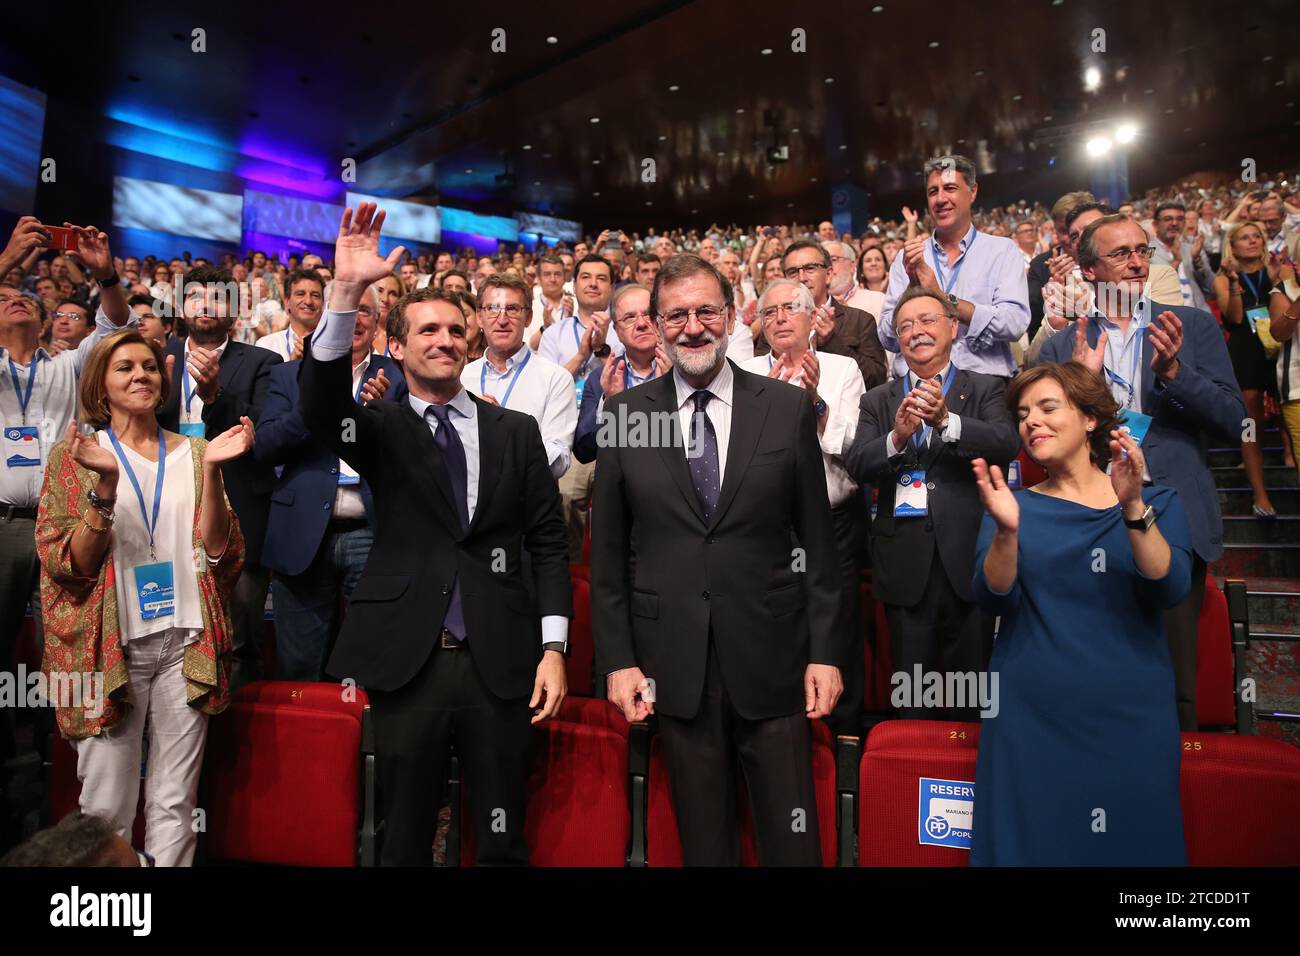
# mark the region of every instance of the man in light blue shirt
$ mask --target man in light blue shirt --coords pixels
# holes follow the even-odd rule
[[[1023,254],[1011,239],[979,232],[972,226],[971,209],[978,191],[974,163],[962,156],[946,156],[927,161],[924,168],[929,211],[937,226],[933,236],[911,239],[893,261],[885,304],[877,330],[884,348],[898,354],[900,346],[892,324],[895,305],[908,286],[918,286],[948,299],[958,311],[959,331],[951,356],[957,368],[1008,378],[1019,372],[1009,346],[1027,332],[1030,316]],[[907,366],[901,355],[894,360],[894,375],[902,376]]]

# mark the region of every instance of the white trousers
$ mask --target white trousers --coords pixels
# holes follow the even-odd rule
[[[83,812],[101,815],[114,823],[120,835],[130,841],[139,795],[144,730],[147,713],[149,725],[149,746],[145,794],[145,849],[159,866],[192,866],[199,827],[194,818],[201,767],[207,732],[207,715],[186,704],[186,686],[182,671],[185,650],[182,633],[173,629],[129,641],[125,648],[132,708],[109,732],[77,741],[77,773],[82,785],[80,805]]]

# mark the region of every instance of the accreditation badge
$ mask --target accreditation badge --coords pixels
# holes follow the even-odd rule
[[[142,619],[146,621],[175,615],[175,597],[173,567],[172,562],[164,561],[136,566],[133,570],[135,585]]]
[[[1152,417],[1142,413],[1130,410],[1124,410],[1120,430],[1128,433],[1137,444],[1141,446],[1152,422]]]
[[[7,425],[4,429],[4,454],[5,464],[10,468],[42,466],[39,430],[37,426],[15,425]]]
[[[894,517],[920,517],[928,514],[928,494],[925,469],[906,469],[899,472],[896,483],[894,513]]]

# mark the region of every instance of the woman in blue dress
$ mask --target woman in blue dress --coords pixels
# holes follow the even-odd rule
[[[1119,407],[1102,380],[1078,363],[1038,366],[1016,377],[1006,395],[1028,455],[1047,469],[1049,479],[1030,489],[1011,492],[998,468],[978,459],[972,462],[986,512],[978,541],[974,590],[979,603],[1002,620],[989,667],[997,676],[997,713],[982,720],[977,763],[971,865],[1169,866],[1186,864],[1179,790],[1180,742],[1173,676],[1161,611],[1181,601],[1190,589],[1190,543],[1185,513],[1173,489],[1143,485],[1144,459],[1140,446],[1119,425]]]

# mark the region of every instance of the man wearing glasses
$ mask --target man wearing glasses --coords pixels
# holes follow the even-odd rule
[[[844,457],[850,475],[863,486],[874,485],[878,492],[877,513],[871,529],[872,595],[885,605],[894,673],[978,673],[986,667],[992,648],[992,619],[975,604],[972,589],[976,542],[983,512],[970,462],[977,457],[1004,466],[1018,451],[1019,439],[1015,423],[1005,404],[1005,385],[998,377],[961,369],[953,354],[953,343],[961,333],[957,310],[947,298],[920,287],[905,290],[895,309],[896,329],[907,373],[870,391],[860,403],[860,418],[853,444]],[[977,720],[973,708],[956,708],[957,701],[944,701],[941,708],[904,707],[900,715],[914,719]]]
[[[1039,356],[1042,362],[1079,361],[1105,380],[1125,413],[1125,424],[1142,447],[1148,472],[1143,481],[1175,488],[1187,513],[1194,553],[1191,592],[1184,601],[1165,612],[1166,634],[1174,667],[1180,725],[1183,730],[1197,729],[1195,701],[1197,629],[1207,566],[1222,554],[1222,523],[1217,494],[1205,451],[1211,435],[1234,445],[1240,442],[1247,413],[1218,324],[1208,312],[1181,306],[1156,306],[1144,292],[1153,251],[1141,226],[1122,215],[1108,215],[1091,222],[1078,241],[1078,262],[1085,279],[1094,286],[1094,306],[1089,315],[1078,317],[1074,334],[1063,332],[1046,341]]]
[[[620,420],[658,421],[667,414],[677,425],[678,442],[606,443],[599,451],[594,502],[591,579],[598,673],[607,674],[607,696],[632,723],[657,713],[685,864],[739,865],[736,758],[744,770],[762,865],[820,865],[821,853],[812,772],[811,718],[828,717],[841,693],[849,634],[839,621],[840,582],[815,412],[806,390],[740,369],[725,359],[736,316],[729,283],[710,262],[686,253],[667,260],[656,279],[649,304],[673,372],[610,398],[606,411]]]
[[[1203,311],[1208,311],[1207,295],[1213,295],[1214,274],[1204,249],[1204,237],[1198,234],[1194,240],[1183,236],[1186,223],[1186,210],[1183,204],[1176,202],[1163,202],[1157,206],[1154,219],[1157,242],[1152,248],[1151,261],[1174,268],[1177,272],[1181,287],[1183,305]]]
[[[812,295],[814,306],[815,347],[820,352],[847,356],[857,362],[867,390],[886,380],[886,361],[874,317],[863,311],[844,305],[830,295],[831,255],[821,243],[809,240],[792,242],[782,257],[782,270],[785,278],[801,282]],[[768,348],[766,341],[761,338],[755,344],[755,354],[765,354]]]
[[[482,357],[466,365],[460,378],[465,389],[487,402],[531,415],[538,423],[550,468],[558,481],[569,468],[578,411],[572,379],[565,369],[539,354],[532,353],[523,340],[531,312],[529,290],[524,280],[512,274],[498,273],[484,277],[479,294],[479,322],[485,336],[486,348]]]
[[[843,455],[853,443],[865,386],[857,363],[845,356],[816,351],[811,345],[814,335],[812,294],[799,282],[781,278],[767,284],[757,307],[770,353],[741,363],[741,369],[803,388],[817,418],[818,435],[835,532],[841,582],[840,610],[844,627],[852,638],[851,657],[843,668],[844,693],[828,721],[836,733],[857,736],[862,733],[863,685],[864,670],[860,586],[866,543],[866,506],[858,487],[844,466]]]

